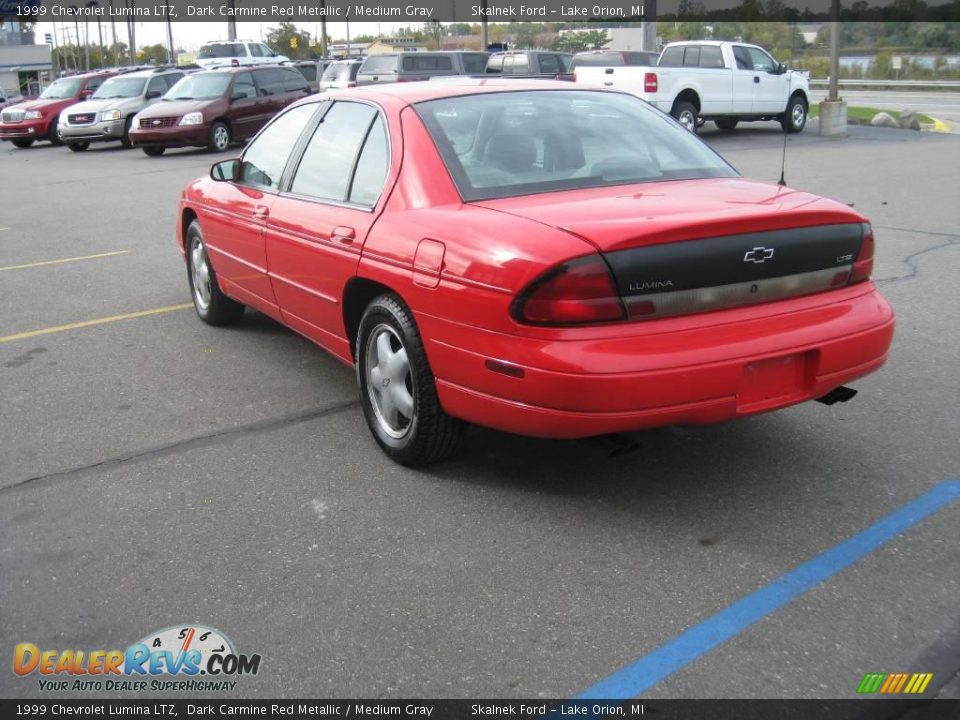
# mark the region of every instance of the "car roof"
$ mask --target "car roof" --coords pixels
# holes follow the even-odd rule
[[[405,104],[412,104],[432,100],[488,93],[549,90],[556,91],[590,91],[609,92],[600,88],[581,86],[566,81],[552,80],[531,80],[488,78],[474,78],[455,76],[449,79],[409,83],[388,83],[341,90],[336,90],[336,97],[344,99],[350,98],[374,100],[378,98],[398,100]],[[313,100],[320,96],[312,96]]]

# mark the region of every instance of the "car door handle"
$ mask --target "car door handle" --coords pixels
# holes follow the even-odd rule
[[[257,206],[253,212],[253,217],[256,219],[264,219],[268,217],[269,213],[269,209],[265,206]]]
[[[346,244],[350,244],[355,240],[356,236],[355,230],[353,228],[344,226],[336,226],[331,233],[331,240]]]
[[[760,84],[760,77],[758,76],[754,76],[754,83],[758,84],[759,82]]]

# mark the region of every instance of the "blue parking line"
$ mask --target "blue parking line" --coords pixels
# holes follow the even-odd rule
[[[668,676],[709,652],[757,622],[870,553],[960,497],[960,480],[944,482],[854,536],[753,592],[580,693],[575,700],[602,699],[627,699],[636,697]]]

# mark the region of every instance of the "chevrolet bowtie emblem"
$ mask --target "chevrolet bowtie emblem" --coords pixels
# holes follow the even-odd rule
[[[743,261],[759,264],[773,258],[775,252],[775,248],[755,247],[745,253]]]

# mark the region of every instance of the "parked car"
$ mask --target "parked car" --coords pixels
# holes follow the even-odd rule
[[[306,81],[296,69],[288,67],[253,67],[249,68],[229,68],[195,73],[185,77],[166,93],[160,101],[138,113],[129,134],[131,141],[151,157],[161,155],[167,148],[188,146],[205,147],[212,152],[223,152],[233,142],[244,141],[255,134],[279,111],[292,102],[311,93]]]
[[[104,81],[117,74],[118,70],[106,70],[61,78],[50,84],[38,98],[9,106],[0,111],[0,140],[9,141],[19,148],[29,148],[35,141],[49,140],[53,146],[62,144],[58,129],[59,114],[66,108],[90,97]]]
[[[441,52],[428,51],[371,55],[366,58],[358,73],[357,82],[359,86],[372,84],[429,80],[430,78],[442,76],[466,75],[484,72],[489,54],[484,52],[457,51]]]
[[[236,322],[249,305],[296,330],[356,369],[363,412],[375,440],[392,459],[410,466],[438,460],[455,451],[467,421],[525,435],[570,439],[679,423],[709,423],[758,414],[811,399],[846,400],[853,391],[841,386],[882,366],[894,331],[894,314],[870,280],[875,236],[866,218],[847,204],[744,178],[694,135],[632,94],[543,82],[475,80],[384,85],[306,99],[283,112],[250,143],[239,158],[220,161],[182,193],[176,229],[197,314],[211,326]]]
[[[359,59],[348,59],[335,61],[328,65],[321,77],[318,90],[321,92],[331,89],[356,87],[357,83],[357,75],[363,61]]]
[[[689,130],[694,131],[706,120],[713,120],[721,130],[732,130],[740,121],[779,120],[785,132],[794,133],[802,131],[806,123],[809,104],[809,81],[805,74],[789,70],[775,60],[762,48],[744,43],[723,41],[690,41],[667,44],[655,68],[615,67],[580,67],[576,74],[577,82],[632,91],[662,110],[671,114]]]
[[[23,102],[27,99],[18,92],[14,94],[9,92],[4,88],[0,86],[0,111],[5,107]]]
[[[298,61],[292,64],[304,77],[313,93],[318,92],[320,79],[325,69],[334,61],[329,59],[323,59],[319,60],[310,60]]]
[[[568,69],[574,73],[578,67],[599,67],[636,66],[652,67],[657,65],[659,52],[614,50],[608,49],[577,52],[573,56]]]
[[[78,152],[87,150],[91,142],[120,141],[125,148],[133,147],[129,135],[135,114],[156,102],[181,79],[185,76],[185,72],[172,68],[159,68],[155,69],[126,73],[107,79],[88,100],[68,107],[60,115],[58,129],[60,136],[72,151]]]
[[[572,75],[568,76],[570,72],[570,63],[573,58],[572,54],[549,51],[523,50],[513,50],[491,55],[486,66],[485,72],[507,76],[523,76],[527,78],[544,78],[573,79]]]
[[[288,57],[275,52],[265,44],[248,40],[229,40],[227,41],[214,41],[204,44],[197,53],[196,64],[203,68],[211,69],[215,67],[272,64],[277,64],[291,61]]]

